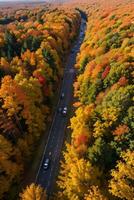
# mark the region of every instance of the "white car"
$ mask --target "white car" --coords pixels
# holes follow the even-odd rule
[[[43,165],[43,169],[46,170],[47,170],[50,164],[50,159],[48,158],[46,158]]]
[[[62,111],[62,114],[65,116],[67,113],[67,107],[64,107]]]

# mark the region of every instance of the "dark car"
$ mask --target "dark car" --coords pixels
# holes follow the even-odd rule
[[[50,163],[50,159],[48,158],[46,158],[43,164],[43,169],[46,170],[49,168]]]

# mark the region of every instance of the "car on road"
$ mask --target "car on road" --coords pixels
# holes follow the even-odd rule
[[[66,116],[67,114],[67,107],[65,106],[62,111],[63,116]]]
[[[62,100],[65,96],[64,92],[62,92],[61,94],[61,98]]]
[[[46,170],[49,168],[50,163],[50,159],[49,158],[45,158],[45,160],[43,164],[43,169]]]
[[[61,115],[66,116],[67,112],[67,110],[68,110],[66,106],[64,107],[59,107],[57,111],[57,112],[63,114]]]

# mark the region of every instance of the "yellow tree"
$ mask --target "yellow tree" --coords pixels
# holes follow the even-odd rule
[[[24,95],[23,91],[21,89],[18,85],[12,78],[11,76],[5,76],[2,80],[2,82],[0,90],[0,97],[3,101],[3,106],[2,104],[3,109],[6,109],[7,111],[8,116],[12,116],[16,113],[18,113],[21,109],[20,105],[20,101],[24,101],[26,95]]]
[[[73,129],[72,136],[72,143],[76,149],[79,154],[79,155],[83,155],[87,150],[87,145],[91,137],[91,132],[90,132],[88,127],[87,122],[88,121],[93,110],[93,104],[91,104],[87,106],[82,106],[77,109],[76,112],[76,116],[72,117],[71,120],[71,129]]]
[[[134,196],[134,189],[133,185],[134,179],[134,152],[133,152],[129,150],[127,152],[123,152],[121,156],[122,157],[122,161],[119,161],[117,165],[115,170],[112,171],[112,178],[110,182],[110,188],[109,190],[113,195],[123,199],[132,200]]]
[[[84,200],[108,200],[106,197],[101,194],[101,192],[97,186],[92,186],[88,192],[88,194],[86,194]]]
[[[99,180],[98,179],[100,175],[100,174],[99,170],[95,167],[92,166],[90,162],[89,162],[84,159],[79,159],[75,153],[73,149],[74,148],[69,145],[67,145],[67,151],[69,152],[64,153],[65,163],[62,163],[61,168],[60,176],[59,177],[58,186],[63,190],[63,194],[69,199],[78,199],[78,200],[84,197],[84,195],[90,186],[93,185],[99,184]]]
[[[33,182],[31,185],[26,187],[27,188],[23,191],[24,192],[20,194],[20,199],[23,200],[45,200],[47,199],[46,192],[41,186],[37,185],[36,186]]]

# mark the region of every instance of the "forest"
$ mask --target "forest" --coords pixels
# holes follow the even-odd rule
[[[57,182],[59,187],[58,199],[77,200],[134,200],[134,112],[133,100],[134,90],[133,80],[134,76],[134,39],[133,35],[134,31],[134,4],[130,1],[113,1],[108,4],[104,1],[93,2],[82,6],[83,10],[87,13],[88,17],[87,27],[85,39],[77,56],[77,61],[75,66],[77,70],[77,77],[74,83],[75,112],[74,116],[70,119],[70,127],[72,131],[71,136],[71,143],[66,143],[66,151],[63,152],[64,160],[61,161],[61,171]]]
[[[106,0],[76,0],[66,2],[63,6],[55,7],[46,4],[47,7],[37,6],[14,9],[9,8],[0,10],[0,131],[0,200],[47,200],[47,191],[39,185],[33,183],[27,186],[20,192],[18,188],[23,179],[24,171],[25,167],[28,166],[36,150],[38,143],[52,119],[52,109],[56,94],[57,88],[59,88],[63,75],[65,60],[71,49],[72,43],[76,40],[79,30],[82,15],[86,16],[87,24],[84,40],[77,55],[75,67],[76,71],[76,77],[74,81],[73,107],[74,111],[73,116],[70,120],[68,129],[71,130],[70,142],[66,141],[65,142],[61,157],[59,174],[57,180],[57,191],[48,199],[57,200],[134,200],[134,107],[133,103],[134,99],[134,30],[134,2],[130,0],[112,0],[107,2]]]
[[[70,48],[72,43],[76,37],[80,22],[80,17],[79,13],[73,10],[67,11],[60,9],[54,9],[50,7],[43,8],[39,7],[19,9],[9,9],[7,17],[5,14],[7,10],[1,9],[0,24],[0,94],[0,167],[0,199],[4,200],[5,199],[9,200],[16,199],[15,195],[18,187],[23,178],[23,174],[25,166],[29,165],[37,146],[39,140],[44,133],[48,123],[51,119],[52,107],[56,90],[59,86],[60,81],[63,75],[64,59]]]

